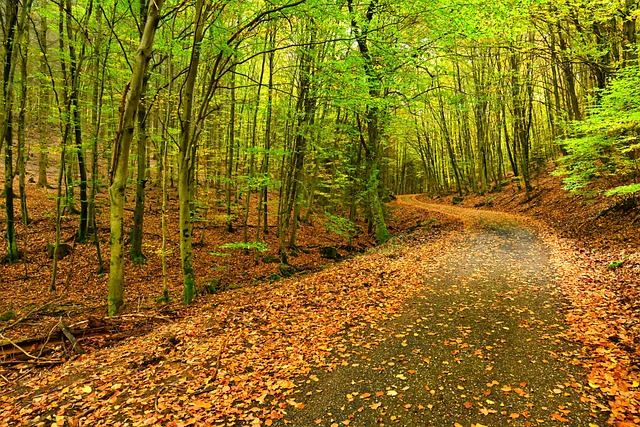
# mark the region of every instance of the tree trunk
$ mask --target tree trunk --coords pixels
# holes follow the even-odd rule
[[[137,128],[138,132],[137,157],[137,171],[136,190],[134,214],[134,222],[131,234],[131,242],[130,255],[134,264],[139,264],[144,263],[145,257],[142,251],[143,229],[146,179],[147,133],[146,125],[147,115],[147,108],[146,97],[148,85],[149,73],[147,72],[143,78],[143,80],[137,114]],[[148,5],[148,0],[140,2],[140,21],[145,22]]]
[[[12,125],[13,103],[13,83],[17,59],[18,46],[21,42],[25,21],[31,6],[31,0],[25,1],[18,17],[19,5],[18,0],[8,0],[5,4],[5,36],[3,44],[5,53],[2,86],[2,98],[3,102],[0,119],[0,153],[5,143],[5,181],[4,185],[5,201],[7,250],[6,260],[13,263],[19,259],[19,254],[16,239],[14,208],[13,176]]]
[[[50,93],[47,87],[47,82],[45,76],[40,79],[41,90],[42,92],[40,102],[45,107],[39,106],[38,117],[38,122],[40,137],[38,155],[38,176],[37,187],[42,188],[50,188],[47,177],[48,155],[48,146],[47,142],[49,137],[49,127],[47,109],[50,108]],[[47,74],[47,43],[45,42],[40,45],[42,51],[41,64],[41,72],[43,76]],[[40,40],[47,41],[47,25],[46,17],[42,17]]]
[[[18,154],[17,163],[19,179],[19,191],[21,211],[21,221],[24,226],[28,225],[30,221],[28,213],[25,176],[26,173],[25,168],[26,134],[26,125],[25,121],[27,100],[27,70],[28,48],[29,40],[27,31],[24,35],[24,41],[19,45],[21,60],[21,83],[20,90],[21,94],[18,118]]]
[[[111,171],[111,185],[109,189],[111,217],[110,224],[111,231],[110,235],[111,253],[108,306],[108,315],[114,315],[119,312],[124,302],[123,286],[124,275],[124,198],[126,189],[129,153],[134,130],[134,120],[141,94],[143,79],[151,56],[154,39],[157,27],[160,20],[160,11],[164,0],[156,0],[149,3],[147,18],[144,29],[137,52],[131,80],[125,89],[119,129],[114,146],[113,163]]]
[[[388,240],[390,236],[386,226],[384,211],[380,195],[383,186],[378,177],[380,172],[379,167],[379,145],[380,133],[379,122],[380,108],[376,105],[368,105],[366,119],[368,140],[365,149],[365,160],[367,164],[367,199],[376,242],[381,243]],[[367,78],[368,92],[372,104],[377,103],[381,95],[381,89],[382,82],[375,69],[375,65],[370,53],[366,28],[361,28],[354,17],[351,22],[351,29],[355,36],[359,51],[364,63],[365,74]],[[368,6],[364,26],[369,27],[377,6],[378,0],[371,0]],[[347,0],[350,15],[354,16],[353,0]]]
[[[204,17],[203,10],[204,0],[197,0],[195,6],[195,29],[188,72],[181,94],[181,103],[184,107],[180,113],[181,129],[179,140],[178,163],[179,226],[180,234],[180,251],[183,279],[183,304],[189,304],[196,295],[196,289],[195,276],[193,268],[193,260],[192,237],[193,228],[191,220],[191,182],[193,178],[195,157],[195,137],[192,127],[194,95],[194,91],[200,58],[201,44],[204,32]]]

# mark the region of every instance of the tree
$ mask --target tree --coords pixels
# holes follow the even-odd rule
[[[19,255],[16,238],[14,207],[13,174],[13,121],[12,116],[14,112],[14,91],[13,86],[18,53],[25,27],[26,19],[31,8],[32,0],[26,0],[20,8],[18,0],[8,0],[5,4],[5,27],[3,45],[4,55],[2,85],[2,109],[0,113],[0,153],[4,144],[5,170],[5,181],[4,185],[5,201],[7,249],[6,261],[13,262],[19,260]]]
[[[124,303],[123,285],[124,277],[124,202],[126,187],[130,146],[134,131],[134,120],[141,95],[143,80],[151,56],[156,31],[161,17],[160,13],[164,0],[156,0],[149,3],[146,21],[137,52],[131,79],[124,90],[122,108],[120,116],[120,123],[114,147],[111,180],[109,191],[110,203],[110,238],[111,254],[109,284],[108,311],[109,315],[114,315],[118,313]]]

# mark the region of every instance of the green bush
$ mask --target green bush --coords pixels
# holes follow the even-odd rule
[[[600,99],[596,106],[591,109],[585,120],[573,122],[571,136],[562,142],[568,154],[560,160],[560,167],[556,173],[564,176],[564,188],[575,192],[580,191],[590,184],[597,182],[605,185],[605,194],[610,196],[630,194],[640,191],[640,184],[635,182],[640,176],[639,162],[640,158],[640,67],[626,67],[617,73],[606,89],[599,93]]]

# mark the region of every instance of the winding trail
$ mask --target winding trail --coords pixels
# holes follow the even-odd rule
[[[407,303],[401,313],[382,328],[366,332],[373,345],[352,347],[343,352],[343,362],[332,372],[318,370],[294,395],[295,401],[305,404],[302,409],[290,410],[282,425],[303,426],[374,426],[378,425],[423,426],[566,426],[585,427],[606,425],[606,414],[598,413],[595,399],[591,397],[582,371],[572,363],[573,344],[563,338],[564,324],[562,312],[563,299],[555,285],[547,248],[521,220],[508,214],[423,203],[414,196],[399,196],[399,202],[458,217],[464,224],[464,231],[452,237],[448,248],[425,266],[424,289]]]

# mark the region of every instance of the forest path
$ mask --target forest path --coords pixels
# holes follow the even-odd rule
[[[369,330],[371,346],[353,346],[342,350],[342,360],[333,371],[318,371],[296,393],[294,401],[305,404],[302,409],[290,410],[285,422],[293,426],[364,426],[387,425],[414,426],[524,426],[547,425],[596,426],[606,425],[606,415],[596,414],[594,399],[588,395],[584,373],[572,363],[573,344],[563,338],[564,324],[562,312],[562,299],[553,280],[554,275],[546,246],[516,217],[501,213],[422,203],[414,196],[399,196],[399,202],[455,216],[463,222],[465,230],[452,238],[446,250],[428,263],[424,289],[408,301],[401,313],[378,330]]]

